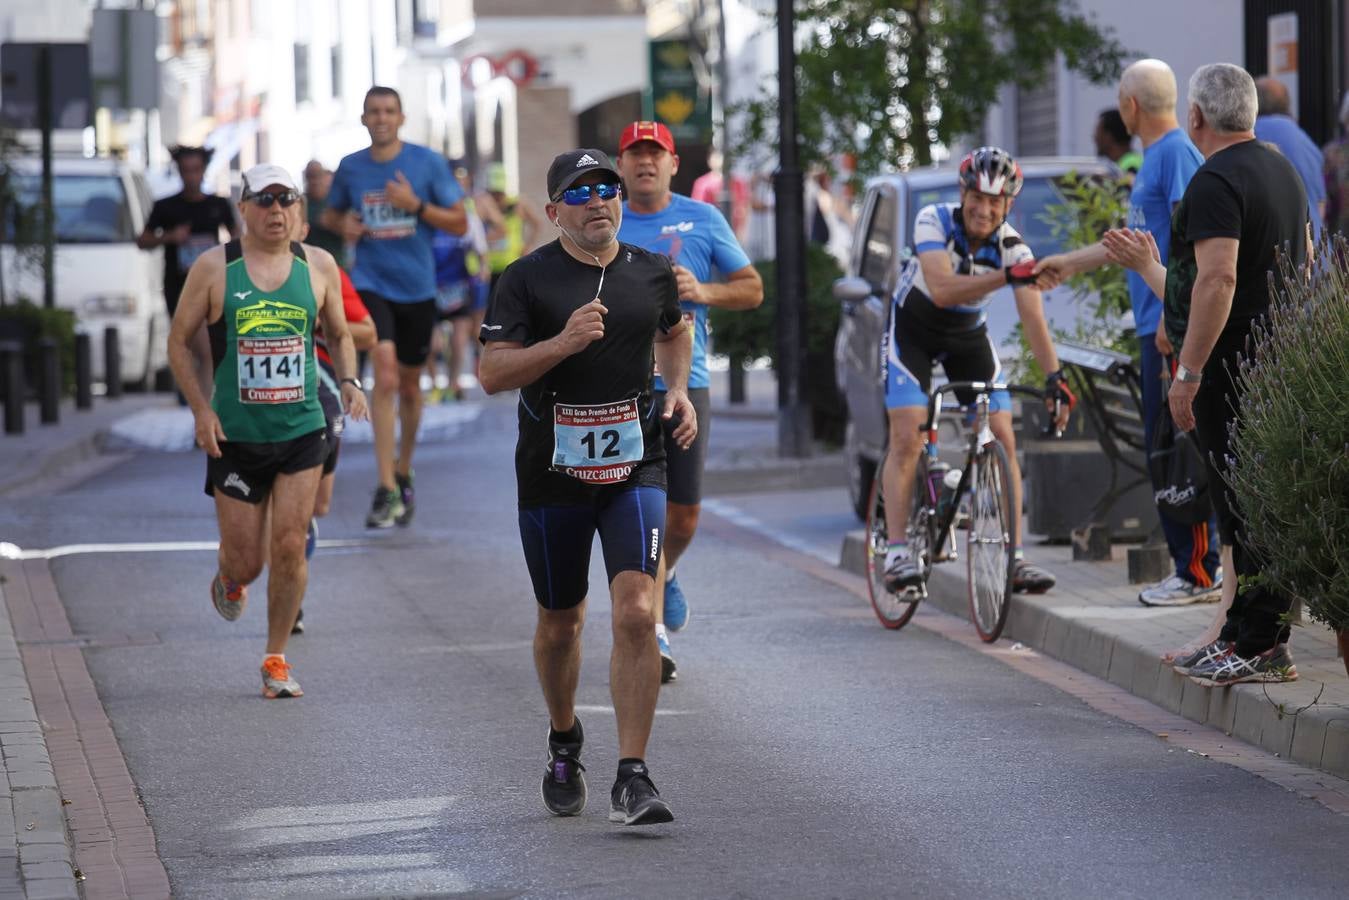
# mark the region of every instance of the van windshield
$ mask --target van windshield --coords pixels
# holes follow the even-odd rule
[[[1056,238],[1046,219],[1046,208],[1065,202],[1052,177],[1027,177],[1007,219],[1030,247],[1037,258],[1065,251],[1061,238]],[[912,222],[921,208],[934,203],[959,203],[959,189],[954,183],[914,191],[911,195],[912,208],[908,220]]]
[[[56,241],[62,244],[94,244],[131,242],[135,240],[128,202],[121,178],[115,175],[56,175],[53,180],[53,191],[56,214]],[[15,197],[22,209],[32,209],[40,200],[41,180],[39,175],[13,174],[13,182]],[[17,222],[22,220],[22,213],[16,215],[15,210],[5,210],[2,239],[7,243],[14,242]],[[20,233],[20,241],[38,242],[41,235]]]

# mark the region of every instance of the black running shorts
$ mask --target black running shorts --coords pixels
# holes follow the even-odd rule
[[[270,443],[220,442],[222,456],[218,458],[207,457],[206,495],[214,496],[216,491],[237,500],[256,505],[267,499],[273,483],[278,475],[295,473],[321,466],[328,452],[327,429],[323,428],[288,441]]]
[[[434,297],[421,301],[401,302],[392,301],[372,291],[359,291],[360,296],[375,324],[378,342],[390,341],[394,343],[397,360],[403,366],[418,367],[424,364],[429,356],[432,335],[438,316]]]
[[[662,427],[666,457],[668,502],[694,506],[701,504],[702,484],[710,430],[710,390],[706,388],[693,388],[688,390],[688,395],[696,413],[698,432],[694,442],[687,450],[681,449],[673,437],[674,428],[679,424],[678,419],[662,420]],[[663,391],[653,394],[656,408],[663,411],[666,395]]]

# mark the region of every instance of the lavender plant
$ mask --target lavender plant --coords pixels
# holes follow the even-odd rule
[[[1240,422],[1233,427],[1231,446],[1236,462],[1228,479],[1245,516],[1248,540],[1262,557],[1265,576],[1302,601],[1308,615],[1338,631],[1349,629],[1349,417],[1344,410],[1349,400],[1349,244],[1339,235],[1318,247],[1318,264],[1309,276],[1296,270],[1285,254],[1280,259],[1281,282],[1270,278],[1271,302],[1267,320],[1254,331],[1250,349],[1239,365],[1238,379],[1244,388]]]

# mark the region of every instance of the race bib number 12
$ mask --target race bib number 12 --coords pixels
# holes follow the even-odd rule
[[[586,406],[577,406],[558,403],[554,405],[554,427],[555,443],[552,468],[584,482],[596,484],[614,484],[627,480],[636,464],[644,458],[644,442],[637,399],[617,403]]]

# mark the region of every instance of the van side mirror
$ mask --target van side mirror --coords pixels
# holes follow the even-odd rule
[[[832,294],[837,301],[845,305],[854,305],[862,302],[875,293],[868,281],[859,277],[844,277],[834,280],[832,287]]]

